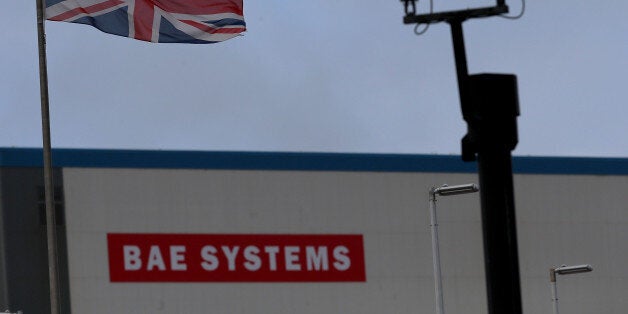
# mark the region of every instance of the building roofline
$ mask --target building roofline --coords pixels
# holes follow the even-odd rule
[[[54,167],[119,168],[203,169],[246,170],[287,170],[310,171],[356,171],[379,172],[428,172],[473,173],[477,171],[476,163],[465,163],[456,155],[390,154],[356,153],[273,152],[198,151],[159,150],[70,149],[53,149],[52,157]],[[513,157],[513,172],[521,174],[579,174],[602,175],[628,175],[628,158],[560,157],[517,157]],[[43,156],[41,148],[0,148],[0,167],[41,167]]]

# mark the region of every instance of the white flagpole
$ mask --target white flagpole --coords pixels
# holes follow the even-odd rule
[[[38,37],[39,59],[40,85],[43,149],[44,169],[45,201],[46,217],[48,258],[49,280],[50,298],[51,314],[59,314],[58,268],[57,248],[56,237],[56,221],[55,216],[53,175],[52,170],[51,145],[49,108],[48,85],[46,55],[46,44],[44,23],[45,19],[45,0],[36,0],[37,4],[37,25]]]

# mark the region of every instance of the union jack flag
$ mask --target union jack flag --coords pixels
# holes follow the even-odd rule
[[[46,19],[54,21],[61,21],[91,25],[104,32],[150,42],[175,43],[213,43],[223,41],[237,36],[246,29],[243,14],[243,0],[46,0]]]

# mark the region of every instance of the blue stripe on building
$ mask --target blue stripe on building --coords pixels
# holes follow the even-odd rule
[[[53,149],[53,163],[55,167],[128,168],[200,169],[263,170],[339,171],[407,172],[476,173],[476,163],[463,163],[459,156],[451,155],[378,154],[346,153],[271,152],[178,151],[144,150],[67,149]],[[602,175],[628,175],[628,158],[547,157],[513,157],[513,172],[521,174],[579,174]],[[41,149],[25,148],[0,148],[0,167],[39,167],[43,165],[43,157]]]

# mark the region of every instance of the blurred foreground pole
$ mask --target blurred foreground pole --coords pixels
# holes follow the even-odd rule
[[[462,24],[465,20],[506,14],[509,10],[504,0],[496,0],[496,6],[436,13],[432,12],[421,14],[417,11],[416,0],[401,0],[404,4],[405,15],[403,20],[405,24],[426,24],[446,22],[451,26],[451,30],[462,113],[468,127],[468,132],[462,140],[462,160],[467,161],[478,161],[478,172],[481,196],[483,239],[488,305],[488,314],[522,314],[514,200],[511,151],[516,147],[518,140],[516,119],[519,114],[516,75],[488,74],[468,75]]]
[[[481,201],[485,267],[489,314],[522,314],[515,212],[511,158],[511,152],[516,147],[518,140],[516,119],[519,114],[516,75],[488,74],[468,75],[461,20],[450,20],[463,117],[468,125],[468,132],[462,140],[462,160],[473,161],[477,159]]]
[[[41,111],[42,123],[43,152],[46,222],[47,239],[50,297],[50,304],[51,314],[58,314],[59,310],[59,301],[57,260],[56,231],[56,225],[54,199],[51,147],[49,108],[47,71],[45,30],[44,25],[45,5],[44,0],[37,0],[37,24],[38,38],[39,60],[40,82]]]

